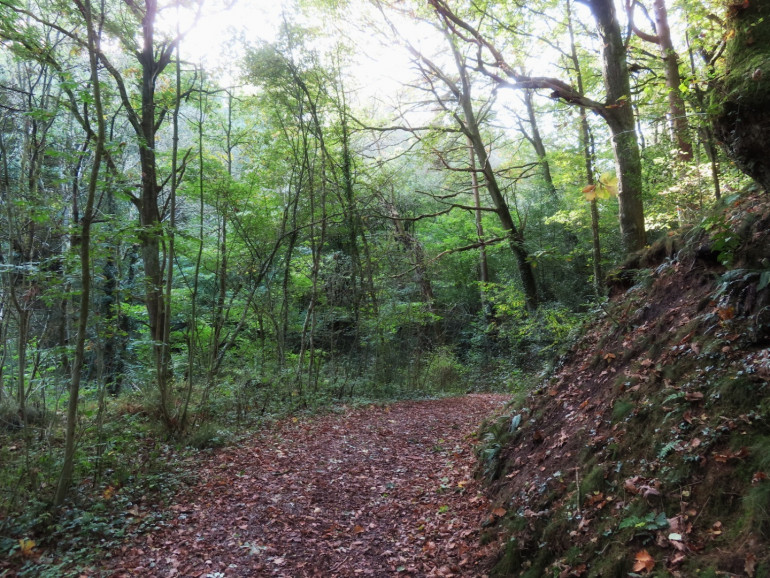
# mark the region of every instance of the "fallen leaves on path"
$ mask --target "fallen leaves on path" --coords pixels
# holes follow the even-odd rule
[[[104,570],[113,576],[180,576],[222,578],[229,576],[338,577],[357,576],[481,576],[490,553],[478,545],[478,529],[491,507],[473,476],[475,431],[481,421],[507,402],[506,395],[471,395],[441,400],[397,403],[384,408],[373,406],[301,421],[288,420],[254,437],[250,442],[218,453],[201,466],[200,482],[170,507],[175,515],[162,528],[138,538],[106,561]]]

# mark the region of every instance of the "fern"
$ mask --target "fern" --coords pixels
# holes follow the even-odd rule
[[[661,449],[658,454],[658,459],[663,459],[667,457],[676,447],[679,441],[675,441],[671,441],[664,445]]]

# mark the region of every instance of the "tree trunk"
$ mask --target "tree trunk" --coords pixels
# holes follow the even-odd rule
[[[160,395],[161,413],[167,427],[170,423],[168,392],[169,368],[164,339],[168,323],[163,291],[164,281],[164,265],[161,250],[162,226],[159,205],[160,189],[157,178],[157,166],[155,148],[156,120],[155,107],[155,82],[159,72],[154,53],[154,23],[156,12],[156,0],[147,0],[145,16],[143,20],[143,48],[138,57],[142,66],[140,134],[140,163],[142,174],[142,187],[139,208],[141,231],[140,235],[145,279],[145,301],[156,366],[156,377]]]
[[[654,0],[654,8],[657,30],[658,42],[663,60],[669,108],[669,122],[678,150],[678,158],[683,161],[690,161],[693,157],[693,150],[686,113],[685,104],[680,92],[681,78],[679,71],[679,58],[672,41],[665,0]]]
[[[603,77],[607,95],[606,105],[597,111],[606,121],[610,129],[619,187],[618,195],[620,224],[622,241],[626,253],[630,253],[645,247],[646,237],[642,198],[642,179],[641,162],[631,101],[629,75],[626,57],[626,49],[623,42],[613,0],[591,0],[589,4],[598,26],[600,37],[603,43],[602,60]]]
[[[711,123],[707,121],[697,127],[697,132],[699,139],[710,162],[715,197],[718,202],[721,198],[720,175],[718,152],[714,136],[714,131]],[[694,89],[695,98],[701,113],[705,113],[707,109],[705,92],[696,85]],[[691,73],[695,77],[696,71],[695,60],[691,44],[687,36],[688,53]]]
[[[479,185],[475,155],[472,142],[467,138],[469,153],[469,163],[471,170],[471,178],[475,210],[475,221],[477,233],[477,237],[480,242],[484,240],[484,233],[482,221],[482,215],[479,191]],[[483,244],[479,250],[479,279],[482,284],[489,282],[489,276],[486,250]],[[484,292],[482,288],[481,295],[481,300],[484,304]]]
[[[646,244],[642,198],[641,162],[631,103],[629,75],[626,58],[626,48],[623,42],[613,0],[584,0],[593,12],[603,44],[603,74],[607,97],[604,103],[594,101],[561,80],[547,77],[533,77],[522,75],[507,62],[503,54],[477,29],[451,11],[444,0],[427,0],[445,24],[456,36],[473,43],[477,50],[486,49],[490,54],[495,67],[502,71],[505,77],[487,70],[481,58],[476,66],[500,85],[521,89],[549,89],[552,97],[562,99],[570,104],[592,109],[605,119],[610,129],[619,183],[620,226],[624,250],[628,253],[638,250]]]
[[[539,304],[536,281],[528,252],[524,244],[524,239],[523,235],[516,225],[500,188],[480,132],[479,126],[473,106],[471,95],[471,85],[466,66],[452,38],[447,33],[447,39],[452,48],[461,82],[461,87],[452,87],[463,111],[462,125],[464,133],[471,144],[481,169],[487,189],[501,224],[508,236],[510,247],[515,257],[524,293],[526,306],[529,311],[535,311]]]
[[[503,229],[507,232],[511,249],[515,257],[523,288],[527,310],[533,311],[537,309],[538,305],[537,287],[533,270],[529,259],[529,255],[524,245],[524,237],[516,226],[506,201],[500,189],[489,159],[478,131],[478,127],[474,123],[471,137],[476,155],[482,168],[487,190],[490,196]]]
[[[603,277],[601,266],[601,245],[599,233],[599,216],[597,199],[595,197],[590,203],[592,242],[593,280],[594,292],[597,298],[601,297]],[[593,165],[594,161],[594,148],[586,108],[578,107],[580,122],[580,141],[584,164],[586,181],[586,185],[595,185],[595,178]],[[572,16],[572,0],[567,0],[567,23],[570,40],[570,57],[575,74],[575,78],[578,91],[582,94],[584,90],[583,76],[574,35]]]
[[[85,355],[85,345],[90,307],[91,279],[91,237],[91,227],[94,216],[95,201],[101,162],[105,145],[105,128],[98,72],[97,53],[99,49],[99,44],[93,24],[90,0],[84,0],[82,4],[75,0],[86,22],[93,97],[93,112],[98,124],[93,161],[87,195],[86,206],[81,221],[81,229],[79,239],[80,275],[81,287],[79,315],[67,411],[64,458],[62,469],[54,499],[55,506],[61,506],[71,486],[74,463],[76,424],[78,413],[79,390],[82,374]]]
[[[668,122],[672,141],[677,144],[678,158],[682,161],[690,161],[693,157],[693,150],[686,113],[685,104],[680,92],[681,78],[679,70],[679,58],[672,41],[665,0],[654,0],[653,5],[656,24],[656,34],[649,34],[639,29],[634,22],[634,12],[635,0],[626,0],[626,5],[631,27],[636,35],[643,40],[657,45],[660,51],[664,67],[665,86],[667,90],[668,109]]]
[[[557,194],[556,189],[554,185],[549,162],[547,158],[546,151],[539,129],[533,103],[533,90],[524,90],[524,101],[528,116],[531,131],[531,135],[526,135],[527,140],[529,140],[535,150],[541,169],[543,179],[546,185],[547,191],[551,198],[556,198]]]
[[[390,199],[381,198],[386,212],[392,221],[397,242],[400,243],[405,250],[412,254],[414,270],[414,278],[420,288],[423,302],[432,314],[434,311],[434,294],[431,282],[426,269],[423,248],[418,238],[405,228],[402,218],[396,205],[395,197],[392,193]]]

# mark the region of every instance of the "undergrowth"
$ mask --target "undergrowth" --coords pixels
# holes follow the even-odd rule
[[[482,428],[479,474],[486,479],[498,504],[508,513],[486,532],[487,541],[496,535],[502,549],[493,576],[688,576],[729,575],[770,576],[770,355],[770,282],[765,282],[768,256],[755,248],[768,246],[770,210],[763,200],[749,197],[703,222],[701,234],[686,233],[686,240],[669,243],[677,252],[655,248],[635,258],[632,275],[615,274],[616,295],[551,374],[509,408],[508,414]]]

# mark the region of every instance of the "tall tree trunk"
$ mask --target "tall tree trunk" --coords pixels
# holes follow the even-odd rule
[[[389,199],[381,197],[385,210],[393,225],[397,242],[412,255],[414,271],[414,278],[420,288],[423,302],[432,314],[434,311],[434,302],[435,298],[431,281],[425,263],[423,247],[418,238],[404,226],[404,221],[397,207],[394,192],[393,190]]]
[[[524,244],[524,238],[514,221],[506,201],[499,187],[497,179],[475,123],[475,119],[472,116],[468,125],[470,137],[473,143],[475,153],[483,174],[487,190],[494,206],[501,225],[508,235],[509,245],[515,257],[525,297],[526,306],[528,310],[533,311],[538,308],[538,298],[535,278],[528,252]]]
[[[679,70],[679,57],[673,45],[665,0],[654,0],[653,5],[655,17],[657,34],[646,34],[635,25],[633,16],[636,0],[627,0],[626,5],[632,29],[637,36],[646,41],[656,44],[660,51],[664,67],[664,75],[667,92],[668,108],[668,119],[672,140],[677,143],[678,157],[680,161],[690,161],[693,157],[693,150],[684,101],[680,93],[681,77]]]
[[[642,179],[641,162],[631,100],[629,75],[626,57],[626,49],[622,38],[613,0],[590,0],[589,5],[597,23],[603,46],[602,53],[602,68],[607,97],[606,105],[597,111],[606,121],[610,129],[619,187],[618,195],[620,224],[622,241],[625,251],[629,253],[643,248],[646,243],[646,236],[642,198]]]
[[[700,141],[709,160],[711,169],[715,198],[718,202],[721,198],[720,174],[718,152],[714,136],[713,128],[709,122],[705,122],[697,127],[697,132]],[[706,98],[704,92],[696,83],[694,89],[694,93],[700,112],[705,113],[707,109]],[[695,76],[697,72],[695,62],[692,46],[689,39],[689,34],[686,37],[691,74]]]
[[[679,160],[690,161],[693,157],[693,150],[686,113],[685,104],[680,92],[681,78],[679,71],[679,58],[672,41],[665,0],[654,0],[654,7],[660,50],[664,65],[669,111],[669,121],[678,149]]]
[[[598,299],[602,294],[603,275],[601,265],[601,244],[599,232],[599,216],[597,200],[595,196],[590,202],[592,244],[593,286],[595,295]],[[579,107],[578,111],[580,122],[580,141],[585,171],[586,185],[596,185],[593,165],[594,161],[594,151],[592,137],[585,107]],[[575,40],[572,16],[572,0],[567,0],[567,23],[570,40],[570,57],[575,75],[575,80],[579,93],[584,93],[584,86],[581,66],[577,51],[577,46]]]
[[[169,402],[170,359],[168,354],[166,338],[169,332],[169,318],[164,297],[165,267],[173,265],[168,260],[169,255],[163,251],[165,240],[161,210],[161,187],[158,181],[158,174],[156,150],[156,134],[168,110],[159,108],[155,98],[155,88],[159,77],[169,64],[180,38],[159,44],[156,51],[155,22],[159,11],[158,0],[144,0],[143,5],[136,1],[126,2],[133,16],[141,22],[141,44],[135,55],[142,71],[139,86],[139,109],[126,87],[126,80],[119,69],[113,65],[105,51],[99,51],[98,59],[115,81],[121,101],[137,140],[141,173],[141,182],[139,194],[131,198],[139,213],[141,255],[144,268],[145,304],[148,315],[148,324],[154,359],[157,385],[160,395],[160,408],[163,421],[168,428],[172,425]]]
[[[74,0],[85,20],[87,26],[89,61],[90,61],[94,116],[97,120],[97,126],[94,156],[88,188],[85,210],[81,220],[79,243],[81,293],[74,359],[68,399],[64,457],[62,469],[54,499],[54,504],[59,507],[64,501],[71,485],[74,465],[75,439],[78,411],[79,391],[85,355],[85,345],[90,305],[91,281],[91,227],[94,217],[96,193],[102,158],[105,146],[105,128],[98,69],[97,53],[100,48],[91,8],[90,0]]]
[[[166,315],[166,306],[164,298],[164,260],[161,250],[163,231],[159,206],[160,188],[158,181],[155,143],[156,123],[155,83],[159,72],[155,57],[154,36],[154,27],[157,10],[156,0],[146,0],[146,12],[142,22],[143,28],[143,47],[138,57],[142,67],[139,147],[142,184],[139,211],[141,230],[140,236],[145,278],[145,299],[156,367],[156,377],[160,395],[161,412],[165,425],[171,425],[168,384],[170,375],[165,342],[169,321]]]
[[[468,149],[469,153],[469,164],[471,171],[471,179],[475,210],[475,220],[477,237],[480,242],[484,240],[484,232],[482,218],[481,204],[479,190],[479,185],[475,155],[473,144],[469,138],[467,138]],[[486,248],[482,245],[479,250],[479,280],[482,284],[489,282],[489,274]],[[482,288],[481,295],[482,304],[484,301],[484,292]]]
[[[531,134],[525,133],[525,137],[532,145],[536,153],[548,194],[553,199],[557,197],[557,192],[555,188],[545,147],[539,128],[533,102],[533,90],[524,90],[524,101],[527,111]]]
[[[181,103],[179,99],[175,99],[172,112],[172,141],[170,177],[168,229],[163,235],[165,240],[164,248],[165,282],[163,297],[163,320],[161,350],[161,369],[159,373],[164,372],[168,379],[171,375],[172,362],[170,345],[172,296],[174,271],[177,200],[177,190],[179,186],[180,165],[179,154],[179,112]],[[192,380],[185,384],[190,388],[186,391],[185,400],[182,404],[181,412],[177,412],[172,417],[170,411],[163,410],[165,415],[170,415],[172,419],[167,419],[166,424],[167,430],[184,431],[186,424],[188,402],[192,393]],[[176,95],[181,95],[181,69],[180,46],[176,43],[176,56],[174,68],[175,90]],[[176,34],[179,38],[179,4],[177,4],[177,27]],[[165,387],[170,389],[170,384],[166,383]]]
[[[506,200],[502,193],[481,135],[478,121],[473,106],[471,94],[471,84],[466,65],[451,35],[445,30],[446,38],[451,47],[460,78],[461,86],[458,86],[446,77],[441,77],[458,99],[463,114],[462,118],[456,117],[466,137],[470,141],[483,175],[486,187],[501,225],[508,235],[509,245],[514,255],[522,284],[526,306],[529,311],[535,311],[539,304],[536,281],[528,252],[524,244],[524,236],[515,223]]]

